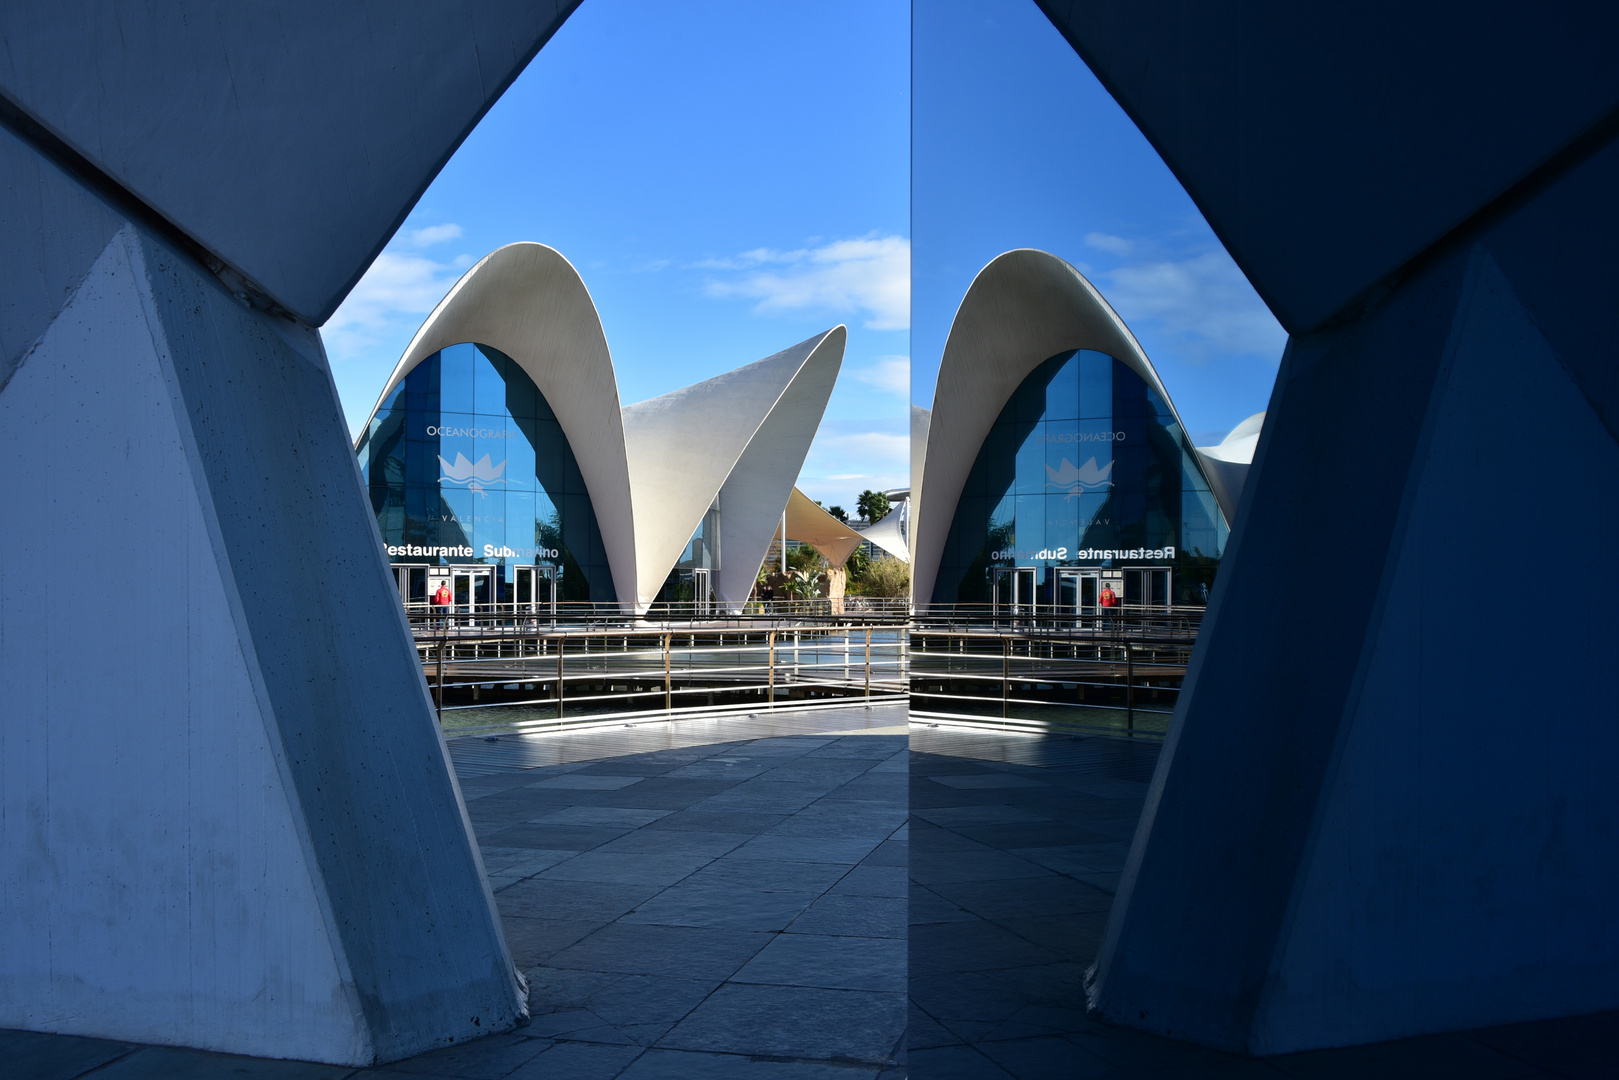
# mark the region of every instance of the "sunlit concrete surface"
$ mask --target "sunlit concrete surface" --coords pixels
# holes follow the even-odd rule
[[[6,253],[0,276],[0,502],[17,509],[0,527],[0,684],[0,1025],[346,1063],[382,1062],[517,1025],[525,1006],[365,498],[317,326],[338,306],[455,147],[572,9],[570,4],[495,1],[473,17],[442,7],[365,1],[336,6],[299,0],[220,6],[16,1],[0,7],[0,234]],[[97,556],[108,521],[117,523],[119,552]]]
[[[149,0],[109,8],[89,0],[14,0],[0,7],[0,93],[232,271],[236,279],[312,325],[324,323],[396,229],[455,147],[576,7],[578,0],[498,0],[482,7],[476,20],[443,6],[369,2],[332,5],[303,0],[203,7]],[[57,231],[49,242],[67,248],[74,238]],[[5,273],[27,272],[41,265],[22,261]],[[49,216],[60,208],[35,205]]]
[[[59,313],[0,391],[0,500],[39,511],[0,522],[0,849],[0,1025],[355,1064],[390,1060],[520,1022],[523,994],[502,940],[400,607],[375,538],[318,336],[244,306],[160,237],[127,223],[107,240]],[[134,601],[119,604],[131,571],[94,559],[75,573],[39,575],[112,521],[147,548]],[[0,133],[0,176],[42,178],[55,201],[98,221],[107,208]]]
[[[18,1077],[137,1079],[245,1075],[277,1080],[374,1076],[595,1078],[714,1077],[718,1078],[901,1077],[906,977],[906,711],[900,704],[671,722],[580,732],[459,740],[450,745],[514,958],[529,978],[532,1021],[526,1028],[375,1069],[357,1070],[19,1032],[0,1032],[0,1056]]]

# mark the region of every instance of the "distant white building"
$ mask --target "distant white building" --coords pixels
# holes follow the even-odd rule
[[[355,448],[403,600],[425,603],[441,581],[452,586],[458,605],[553,609],[557,601],[608,603],[639,614],[658,602],[692,603],[700,610],[737,610],[746,602],[784,513],[841,366],[847,331],[840,325],[763,360],[653,399],[622,407],[601,321],[580,276],[561,254],[539,243],[518,243],[499,248],[469,270],[425,321],[386,384]]]

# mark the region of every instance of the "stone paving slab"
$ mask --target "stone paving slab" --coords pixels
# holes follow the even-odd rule
[[[1084,1014],[1084,971],[1095,958],[1152,773],[1154,745],[929,729],[913,730],[911,772],[908,1067],[914,1080],[1042,1080],[1059,1077],[1079,1080],[1527,1080],[1619,1078],[1619,1012],[1256,1059],[1098,1023]]]
[[[929,728],[907,756],[901,706],[750,717],[743,728],[714,722],[459,741],[451,747],[513,955],[531,982],[529,1027],[382,1067],[361,1070],[26,1032],[0,1032],[0,1077],[49,1080],[237,1077],[291,1080],[374,1077],[470,1080],[489,1078],[799,1080],[1092,1077],[1155,1080],[1430,1080],[1613,1080],[1619,1073],[1619,1012],[1255,1060],[1097,1023],[1082,1012],[1084,970],[1095,954],[1145,795],[1155,747],[953,733]]]

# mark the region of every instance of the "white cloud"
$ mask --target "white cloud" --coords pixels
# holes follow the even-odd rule
[[[363,422],[379,389],[424,318],[475,260],[467,253],[439,261],[420,253],[420,249],[458,238],[462,234],[459,225],[445,224],[401,232],[383,253],[379,255],[321,331],[351,426]]]
[[[463,233],[462,227],[454,223],[445,223],[411,230],[405,230],[401,235],[401,240],[407,245],[419,250],[462,237]]]
[[[869,366],[853,372],[854,377],[858,380],[885,392],[908,397],[910,392],[910,360],[908,356],[891,356],[881,356]]]
[[[1224,251],[1213,251],[1184,260],[1155,262],[1116,269],[1101,275],[1110,281],[1104,295],[1128,324],[1152,320],[1167,332],[1226,353],[1256,355],[1278,360],[1287,336],[1229,256]]]
[[[873,431],[834,436],[824,441],[829,452],[834,449],[844,455],[868,458],[874,463],[908,461],[910,452],[910,438],[906,436]]]
[[[909,481],[910,445],[903,417],[825,420],[813,444],[798,482],[799,487],[816,498],[851,509],[858,492],[864,489],[883,490],[906,485]]]
[[[369,328],[381,329],[398,318],[425,316],[447,292],[461,272],[455,261],[439,262],[420,255],[383,251],[323,328],[328,332]]]
[[[1085,243],[1090,247],[1123,257],[1129,255],[1135,248],[1134,242],[1125,238],[1102,233],[1092,232],[1085,237]]]
[[[900,236],[870,237],[836,241],[818,247],[784,251],[761,248],[744,252],[733,258],[706,260],[698,268],[739,272],[739,278],[708,281],[705,293],[716,298],[737,297],[756,300],[754,310],[762,315],[791,311],[823,311],[841,314],[865,314],[865,328],[880,330],[908,329],[910,310],[910,241]]]

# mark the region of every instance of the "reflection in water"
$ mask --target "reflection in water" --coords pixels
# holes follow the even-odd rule
[[[1086,1061],[1106,1070],[1109,1049],[1085,1015],[1084,974],[1096,955],[1161,744],[1150,740],[1024,736],[912,728],[910,795],[910,1075],[918,1080],[947,1076],[1067,1076]]]

